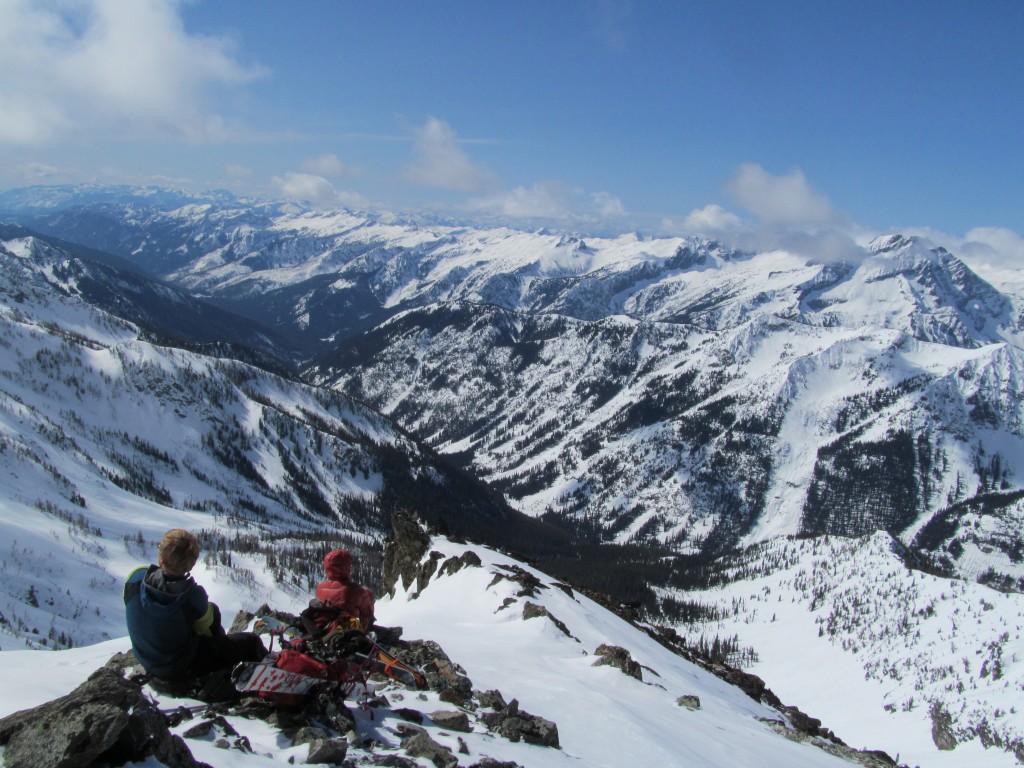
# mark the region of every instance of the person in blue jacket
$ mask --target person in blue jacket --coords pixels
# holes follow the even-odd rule
[[[190,573],[198,560],[200,549],[196,535],[184,529],[171,529],[165,534],[158,546],[158,564],[137,568],[129,575],[124,587],[127,626],[135,657],[150,676],[166,680],[176,680],[202,678],[220,670],[229,670],[241,661],[259,661],[268,653],[261,639],[253,633],[225,633],[217,606],[209,600],[205,589],[194,581]]]

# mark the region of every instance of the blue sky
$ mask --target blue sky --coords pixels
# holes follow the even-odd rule
[[[73,181],[152,183],[270,197],[295,196],[328,206],[430,211],[479,220],[549,224],[585,231],[721,234],[739,230],[864,232],[916,229],[987,244],[1024,259],[1024,1],[682,2],[600,0],[320,2],[254,3],[250,0],[0,0],[0,187]]]

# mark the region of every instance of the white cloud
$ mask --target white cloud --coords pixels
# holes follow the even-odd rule
[[[415,162],[405,170],[408,181],[419,185],[466,192],[478,192],[494,183],[493,175],[486,169],[473,163],[457,144],[456,135],[452,128],[444,121],[431,117],[423,126],[415,131],[413,149],[416,156]]]
[[[691,211],[684,220],[682,226],[684,231],[688,233],[707,234],[714,234],[738,228],[743,223],[739,217],[716,204],[710,204],[702,208]]]
[[[83,137],[125,135],[134,138],[168,137],[196,142],[223,139],[228,133],[226,121],[208,106],[212,89],[246,83],[261,73],[236,61],[229,41],[187,34],[180,18],[178,0],[0,0],[0,143],[25,145]]]
[[[328,153],[305,161],[302,165],[302,170],[311,173],[326,177],[339,177],[344,176],[348,169],[336,155],[332,153]]]
[[[973,255],[991,262],[993,266],[997,265],[1024,269],[1024,238],[1018,233],[1008,228],[1000,227],[977,227],[967,232],[964,238],[963,249]]]
[[[800,169],[793,169],[789,174],[777,176],[768,173],[758,164],[748,163],[740,166],[734,178],[726,184],[726,189],[736,202],[754,214],[764,222],[788,225],[825,225],[838,223],[842,218],[825,195],[813,189]]]
[[[232,179],[239,180],[247,179],[252,177],[254,172],[250,167],[235,163],[229,163],[224,166],[224,171],[227,176]]]
[[[601,218],[614,218],[626,215],[627,211],[620,199],[607,192],[597,192],[591,194],[591,199],[596,207],[597,213]]]
[[[576,225],[591,226],[626,216],[628,212],[620,199],[606,192],[587,193],[583,190],[557,180],[546,180],[527,186],[520,186],[494,194],[470,199],[462,208],[477,214],[481,214],[489,219],[526,221],[534,224],[545,223],[561,226]]]
[[[70,177],[74,172],[73,170],[58,167],[42,163],[31,162],[22,165],[17,168],[18,175],[23,179],[31,183],[56,183],[64,180]]]
[[[281,176],[273,177],[272,182],[283,197],[308,202],[318,207],[329,208],[341,206],[357,208],[368,208],[368,201],[360,195],[351,192],[336,190],[328,180],[315,174],[289,172]]]
[[[562,220],[570,217],[570,198],[572,191],[567,185],[556,181],[545,181],[536,183],[529,187],[520,186],[506,192],[469,201],[467,208],[481,213],[519,219],[543,219]]]

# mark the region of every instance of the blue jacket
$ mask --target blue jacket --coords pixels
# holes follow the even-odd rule
[[[126,580],[123,593],[126,610],[126,621],[134,655],[147,672],[157,677],[174,677],[186,672],[196,654],[199,635],[209,635],[214,615],[214,608],[204,588],[198,585],[191,577],[168,577],[156,564],[135,569]]]

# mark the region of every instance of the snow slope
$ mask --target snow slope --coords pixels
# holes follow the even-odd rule
[[[889,535],[879,533],[860,539],[771,540],[727,561],[717,579],[722,585],[675,595],[717,609],[720,617],[677,628],[694,642],[700,637],[738,638],[740,647],[752,646],[759,659],[746,669],[764,678],[783,700],[796,700],[853,744],[874,743],[911,766],[1014,766],[1013,747],[1024,753],[1024,712],[1019,708],[1024,681],[1024,599],[1020,594],[999,592],[976,583],[909,570],[896,552],[903,550]],[[940,707],[952,717],[959,744],[952,752],[939,752],[932,740],[932,707]]]
[[[469,754],[459,754],[457,737],[426,722],[426,729],[437,741],[451,747],[465,767],[487,756],[531,768],[570,766],[617,768],[631,764],[676,768],[758,765],[767,768],[822,768],[856,764],[813,745],[792,740],[770,728],[788,729],[778,711],[753,701],[742,692],[667,650],[643,633],[585,597],[558,588],[547,576],[496,552],[434,538],[431,549],[448,559],[473,549],[483,565],[435,576],[424,590],[403,590],[378,604],[379,623],[404,626],[406,636],[434,639],[467,673],[477,691],[500,689],[507,700],[518,699],[521,709],[557,723],[561,749],[514,743],[488,732],[477,721],[471,733],[461,735]],[[116,640],[95,646],[58,652],[4,652],[0,656],[0,716],[68,691],[126,643]],[[290,746],[263,722],[232,717],[229,721],[251,742],[254,753],[217,749],[208,741],[188,741],[196,757],[219,767],[278,765],[290,758],[304,760],[304,748]],[[386,687],[390,708],[356,712],[360,736],[377,739],[376,757],[397,753],[399,718],[391,708],[406,707],[428,712],[447,707],[434,694],[416,695]],[[609,666],[594,666],[596,648],[603,643],[625,648],[643,667],[642,682]],[[539,579],[536,596],[523,596],[521,583],[496,577],[509,574],[520,568]],[[546,609],[551,617],[522,618],[527,601]],[[675,703],[681,695],[698,695],[701,707],[694,712]],[[370,764],[371,754],[355,747],[348,752],[354,765]],[[35,683],[27,695],[14,694],[28,682],[24,669],[31,666]],[[557,627],[553,618],[563,623],[570,636]],[[182,731],[194,724],[187,722],[175,730]]]

